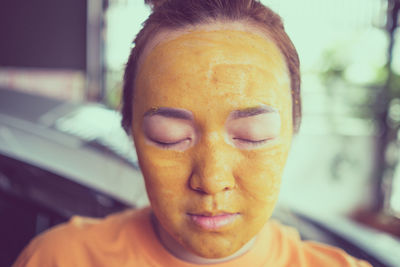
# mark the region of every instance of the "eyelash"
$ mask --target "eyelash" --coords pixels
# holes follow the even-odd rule
[[[176,142],[170,143],[166,143],[154,140],[151,140],[159,146],[164,149],[168,149],[176,145],[177,145],[182,142],[187,140],[191,140],[189,139],[183,139],[185,140],[181,140]]]
[[[237,138],[233,138],[233,139],[238,141],[244,143],[248,144],[252,146],[259,146],[266,143],[267,142],[273,139],[274,138],[269,138],[261,140],[254,141],[252,140]]]
[[[255,147],[262,145],[269,141],[273,139],[274,138],[269,138],[261,140],[254,141],[252,140],[237,138],[232,138],[235,140],[250,146]],[[186,139],[171,143],[166,143],[154,140],[151,140],[163,149],[167,149],[171,148],[176,145],[177,145],[182,142],[191,139]]]

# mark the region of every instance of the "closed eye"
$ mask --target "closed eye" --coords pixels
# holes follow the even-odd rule
[[[275,139],[273,138],[269,138],[258,140],[252,140],[240,138],[232,138],[237,142],[239,142],[245,144],[245,145],[258,146],[262,145],[266,143],[271,140]]]
[[[170,149],[183,145],[187,144],[186,143],[191,141],[191,138],[188,138],[180,140],[173,142],[165,142],[159,141],[152,139],[148,138],[151,139],[149,140],[155,143],[158,146],[164,149]]]
[[[145,117],[143,123],[143,127],[144,133],[147,139],[152,145],[157,147],[161,149],[170,150],[184,151],[192,145],[195,129],[194,131],[193,121],[184,119],[167,117],[155,114],[157,115],[151,115]]]
[[[280,135],[280,125],[281,125],[279,113],[275,112],[270,112],[256,115],[248,117],[233,119],[228,120],[226,126],[228,136],[233,143],[237,148],[246,150],[251,149],[259,148],[263,147],[277,139]]]

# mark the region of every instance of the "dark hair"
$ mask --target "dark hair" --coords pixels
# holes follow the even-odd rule
[[[134,43],[135,45],[130,54],[125,70],[124,77],[122,107],[122,126],[129,135],[132,122],[132,109],[134,84],[138,66],[138,61],[146,45],[151,39],[157,33],[162,29],[178,29],[190,25],[195,25],[219,20],[236,21],[243,20],[254,24],[267,31],[285,58],[291,78],[293,128],[295,133],[299,129],[301,117],[300,80],[299,60],[297,52],[289,37],[286,33],[280,16],[256,0],[145,0],[145,4],[150,4],[153,8],[152,13],[145,22],[142,29],[135,38]]]

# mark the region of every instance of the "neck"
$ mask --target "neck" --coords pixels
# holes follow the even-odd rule
[[[228,261],[238,257],[249,251],[254,244],[256,237],[255,237],[248,242],[243,247],[233,254],[227,257],[223,258],[213,259],[201,257],[189,251],[185,248],[170,235],[161,225],[158,221],[156,217],[153,215],[154,224],[155,230],[161,243],[171,254],[180,259],[184,261],[196,264],[214,264]]]

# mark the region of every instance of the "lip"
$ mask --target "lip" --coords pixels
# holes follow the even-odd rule
[[[239,213],[220,213],[218,214],[213,215],[207,214],[188,214],[192,222],[196,225],[205,230],[216,230],[228,225],[232,224],[235,221],[239,215]]]

